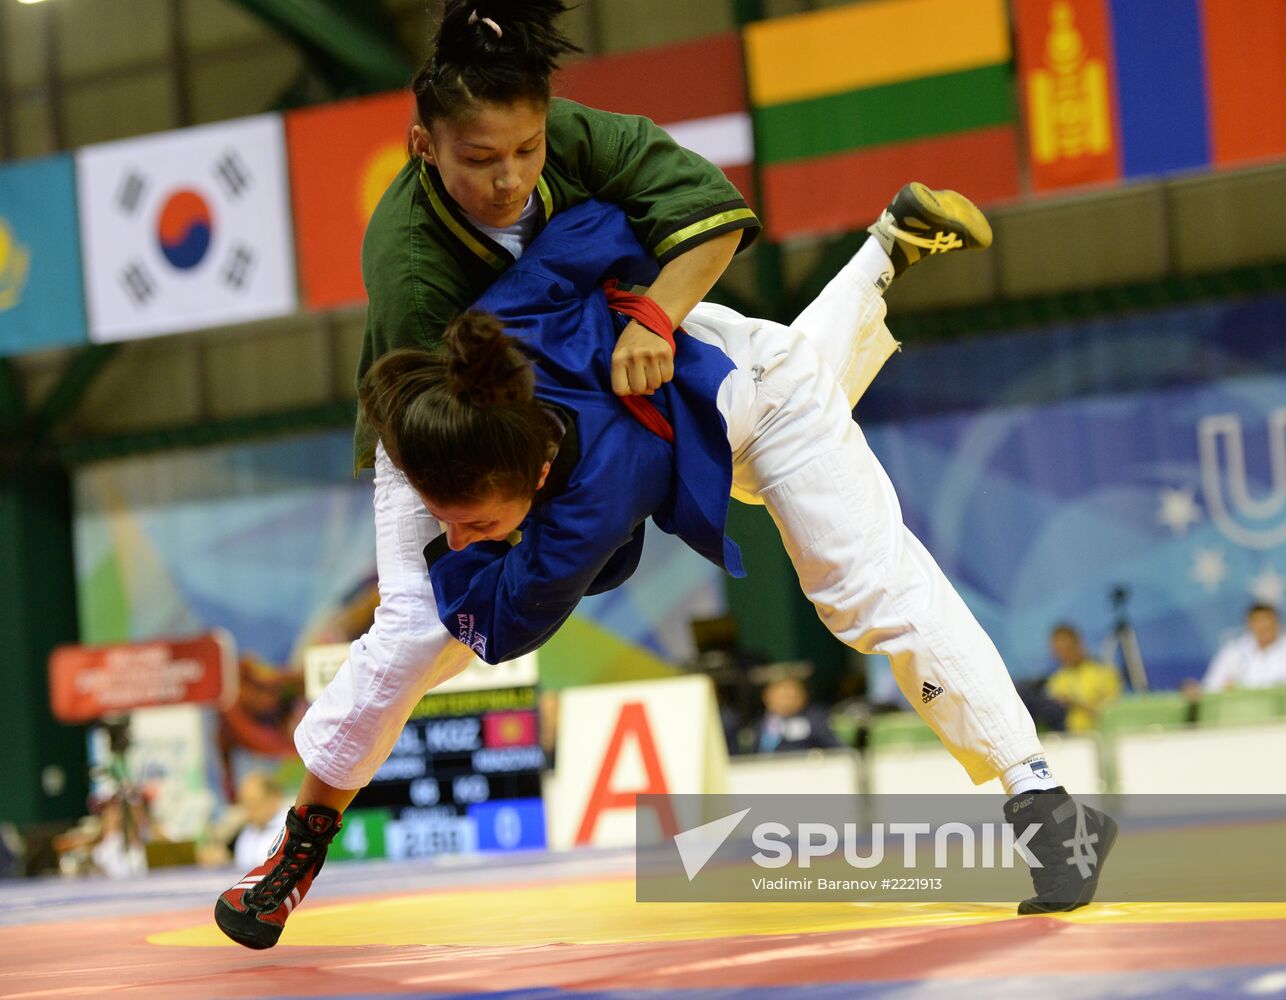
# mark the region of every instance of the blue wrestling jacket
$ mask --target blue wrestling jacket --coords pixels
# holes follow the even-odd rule
[[[521,542],[479,542],[453,553],[441,535],[424,551],[439,612],[446,629],[488,662],[497,663],[539,648],[561,626],[583,596],[613,589],[628,579],[639,565],[647,518],[735,576],[744,576],[739,550],[725,533],[731,481],[731,460],[724,421],[715,404],[719,386],[734,366],[723,352],[676,331],[675,377],[650,398],[675,431],[672,445],[637,423],[611,389],[611,353],[627,320],[609,309],[601,284],[611,276],[627,284],[650,284],[658,270],[655,260],[638,243],[620,209],[591,200],[558,214],[475,305],[498,316],[511,334],[523,341],[536,361],[536,395],[561,417],[567,429],[549,476],[521,527]]]

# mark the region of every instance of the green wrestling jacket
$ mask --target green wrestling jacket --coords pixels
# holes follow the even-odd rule
[[[555,213],[594,197],[620,206],[639,240],[663,265],[702,242],[729,231],[743,230],[742,249],[758,235],[760,224],[740,194],[717,167],[674,143],[663,130],[645,118],[613,114],[554,98],[547,119],[547,159],[534,196],[539,200],[538,229]],[[514,260],[511,254],[473,226],[446,193],[436,169],[412,157],[379,200],[368,226],[362,248],[363,277],[369,300],[356,383],[382,354],[399,347],[437,347],[448,320],[471,305]],[[373,465],[375,437],[359,414],[355,437],[355,461],[358,469]]]

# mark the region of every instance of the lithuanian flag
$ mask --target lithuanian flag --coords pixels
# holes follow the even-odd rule
[[[1009,27],[1004,0],[882,0],[750,24],[744,31],[747,72],[767,229],[771,239],[854,229],[868,224],[904,183],[915,178],[935,187],[952,187],[985,204],[1018,194],[1018,160]]]

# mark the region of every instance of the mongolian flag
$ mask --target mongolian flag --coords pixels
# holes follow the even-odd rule
[[[1243,164],[1286,156],[1286,4],[1278,0],[1166,0],[1163,7],[1154,0],[1016,0],[1018,47],[1034,189],[1041,190]]]

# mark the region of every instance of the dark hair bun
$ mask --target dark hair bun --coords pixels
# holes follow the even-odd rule
[[[452,393],[476,405],[501,404],[527,401],[533,397],[534,377],[531,365],[516,339],[504,333],[503,325],[494,315],[472,309],[453,320],[444,333],[444,346],[447,356],[447,369]]]
[[[562,55],[581,50],[554,26],[558,17],[569,9],[561,0],[447,0],[431,54],[412,81],[421,124],[427,125],[439,117],[453,118],[468,113],[479,102],[510,104],[523,99],[546,105],[550,98],[550,78]]]
[[[520,61],[522,72],[547,77],[556,67],[558,58],[565,53],[579,49],[555,27],[556,19],[570,8],[560,0],[447,0],[435,48],[438,63],[462,67],[499,54]]]

